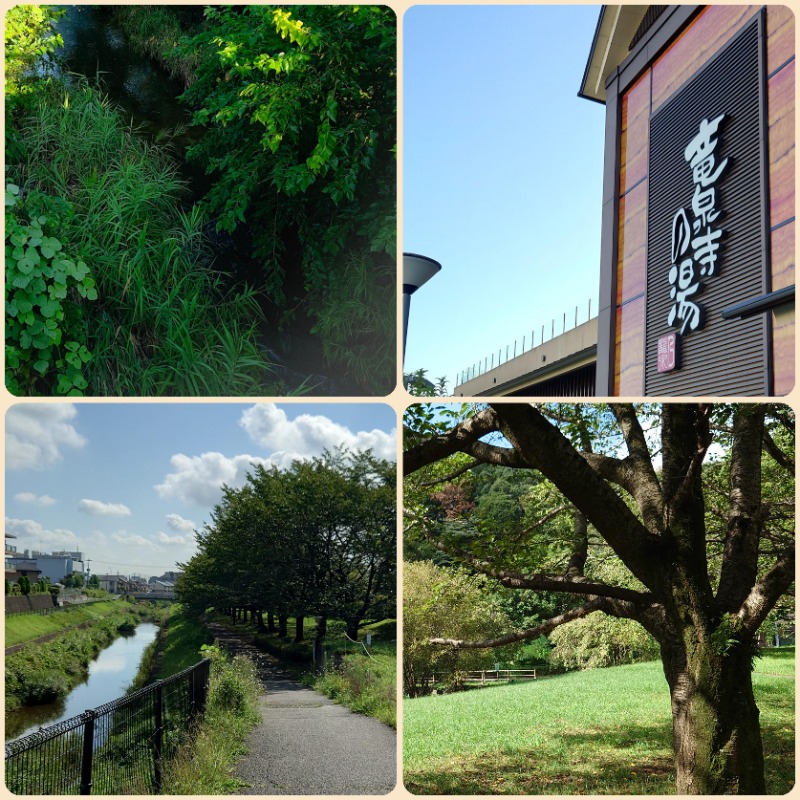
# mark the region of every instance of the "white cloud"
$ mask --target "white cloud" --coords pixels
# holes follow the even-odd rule
[[[6,467],[10,470],[32,469],[43,470],[55,465],[63,458],[61,449],[66,447],[81,448],[86,444],[86,439],[78,433],[70,423],[77,415],[77,408],[71,404],[52,404],[18,404],[9,409],[6,415]]]
[[[196,523],[194,521],[186,519],[175,513],[166,515],[167,524],[172,530],[184,533],[193,534],[197,527]]]
[[[105,503],[97,500],[87,499],[82,499],[79,504],[79,510],[91,516],[131,516],[132,512],[128,507],[123,504],[117,503]]]
[[[56,500],[48,495],[37,495],[31,492],[20,492],[14,495],[14,499],[22,503],[28,503],[43,507],[50,506],[56,503]]]
[[[5,522],[6,532],[17,536],[20,541],[17,545],[18,550],[29,549],[78,549],[74,546],[79,542],[76,534],[69,529],[47,529],[35,520],[6,518]]]
[[[294,460],[308,459],[321,455],[325,449],[331,450],[343,446],[352,451],[363,451],[371,449],[376,457],[393,461],[396,459],[396,436],[394,431],[387,432],[378,430],[354,432],[322,415],[303,414],[290,421],[284,411],[273,404],[258,404],[244,411],[240,419],[240,424],[252,439],[272,452],[269,462],[283,468],[289,467]]]
[[[265,459],[248,455],[242,455],[227,457],[218,452],[209,452],[196,457],[183,454],[172,455],[171,462],[174,471],[166,475],[163,482],[154,487],[162,498],[177,499],[194,503],[205,508],[215,505],[221,498],[221,489],[224,484],[232,488],[239,488],[244,485],[247,473],[252,471],[254,464],[268,465]]]
[[[163,532],[158,532],[157,539],[160,543],[167,545],[185,545],[193,543],[194,539],[193,535],[176,535],[172,536]]]
[[[153,541],[146,538],[140,535],[127,533],[125,530],[110,534],[111,540],[120,544],[129,545],[133,545],[139,548],[143,548],[154,549],[156,546]]]

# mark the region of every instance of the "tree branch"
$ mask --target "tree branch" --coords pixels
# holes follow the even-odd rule
[[[530,405],[498,403],[492,406],[502,424],[503,433],[522,457],[538,469],[582,512],[593,521],[599,533],[617,553],[631,572],[646,586],[653,591],[666,579],[659,537],[648,530],[608,483],[593,469],[588,460],[593,454],[579,454],[561,432]]]
[[[483,409],[448,432],[433,437],[413,446],[405,451],[403,461],[404,475],[408,475],[423,467],[445,458],[458,452],[468,452],[473,444],[488,433],[498,430],[499,424],[493,409]]]
[[[419,488],[428,488],[443,483],[449,482],[471,470],[477,466],[479,466],[481,462],[474,460],[474,461],[458,469],[446,476],[430,481],[419,483]]]
[[[763,438],[763,443],[765,451],[770,455],[775,462],[786,470],[793,476],[795,472],[795,460],[779,448],[768,432],[765,427]]]
[[[457,649],[481,649],[498,647],[520,641],[532,639],[542,635],[546,635],[559,626],[601,610],[603,599],[596,599],[579,608],[568,611],[534,627],[523,631],[507,634],[490,640],[478,641],[471,641],[443,638],[429,638],[429,644],[453,647]]]
[[[794,580],[795,576],[795,548],[793,544],[779,558],[767,574],[754,586],[738,611],[738,616],[742,621],[744,631],[748,633],[754,633],[764,620],[780,598],[788,589]]]
[[[581,576],[558,576],[541,573],[526,575],[499,569],[465,551],[431,539],[432,543],[444,553],[455,556],[464,561],[482,574],[494,579],[507,588],[552,591],[583,595],[593,595],[603,598],[625,600],[634,603],[651,603],[653,598],[650,594],[622,587],[613,586],[598,582],[591,581]]]

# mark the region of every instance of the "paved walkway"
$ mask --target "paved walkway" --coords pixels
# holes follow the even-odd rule
[[[386,794],[394,788],[396,781],[397,743],[395,730],[372,718],[357,714],[287,677],[282,671],[276,659],[256,649],[247,639],[218,626],[213,626],[212,631],[226,649],[233,653],[244,652],[258,662],[260,677],[267,691],[259,703],[263,721],[251,732],[247,742],[249,752],[236,766],[236,775],[248,785],[237,794],[270,795],[288,794],[301,795],[363,795]]]

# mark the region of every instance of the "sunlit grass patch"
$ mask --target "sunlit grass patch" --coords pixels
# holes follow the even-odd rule
[[[404,783],[411,792],[421,794],[673,794],[675,790],[669,693],[659,662],[581,672],[528,683],[404,701]],[[755,694],[760,706],[769,794],[784,794],[794,783],[794,682],[786,678],[754,675]]]

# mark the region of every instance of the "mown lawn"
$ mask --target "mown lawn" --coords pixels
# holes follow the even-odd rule
[[[564,675],[530,683],[485,688],[457,694],[404,701],[404,785],[415,794],[674,794],[669,694],[660,663],[654,662]],[[788,793],[794,780],[794,650],[767,653],[757,662],[754,683],[761,714],[769,795]]]

